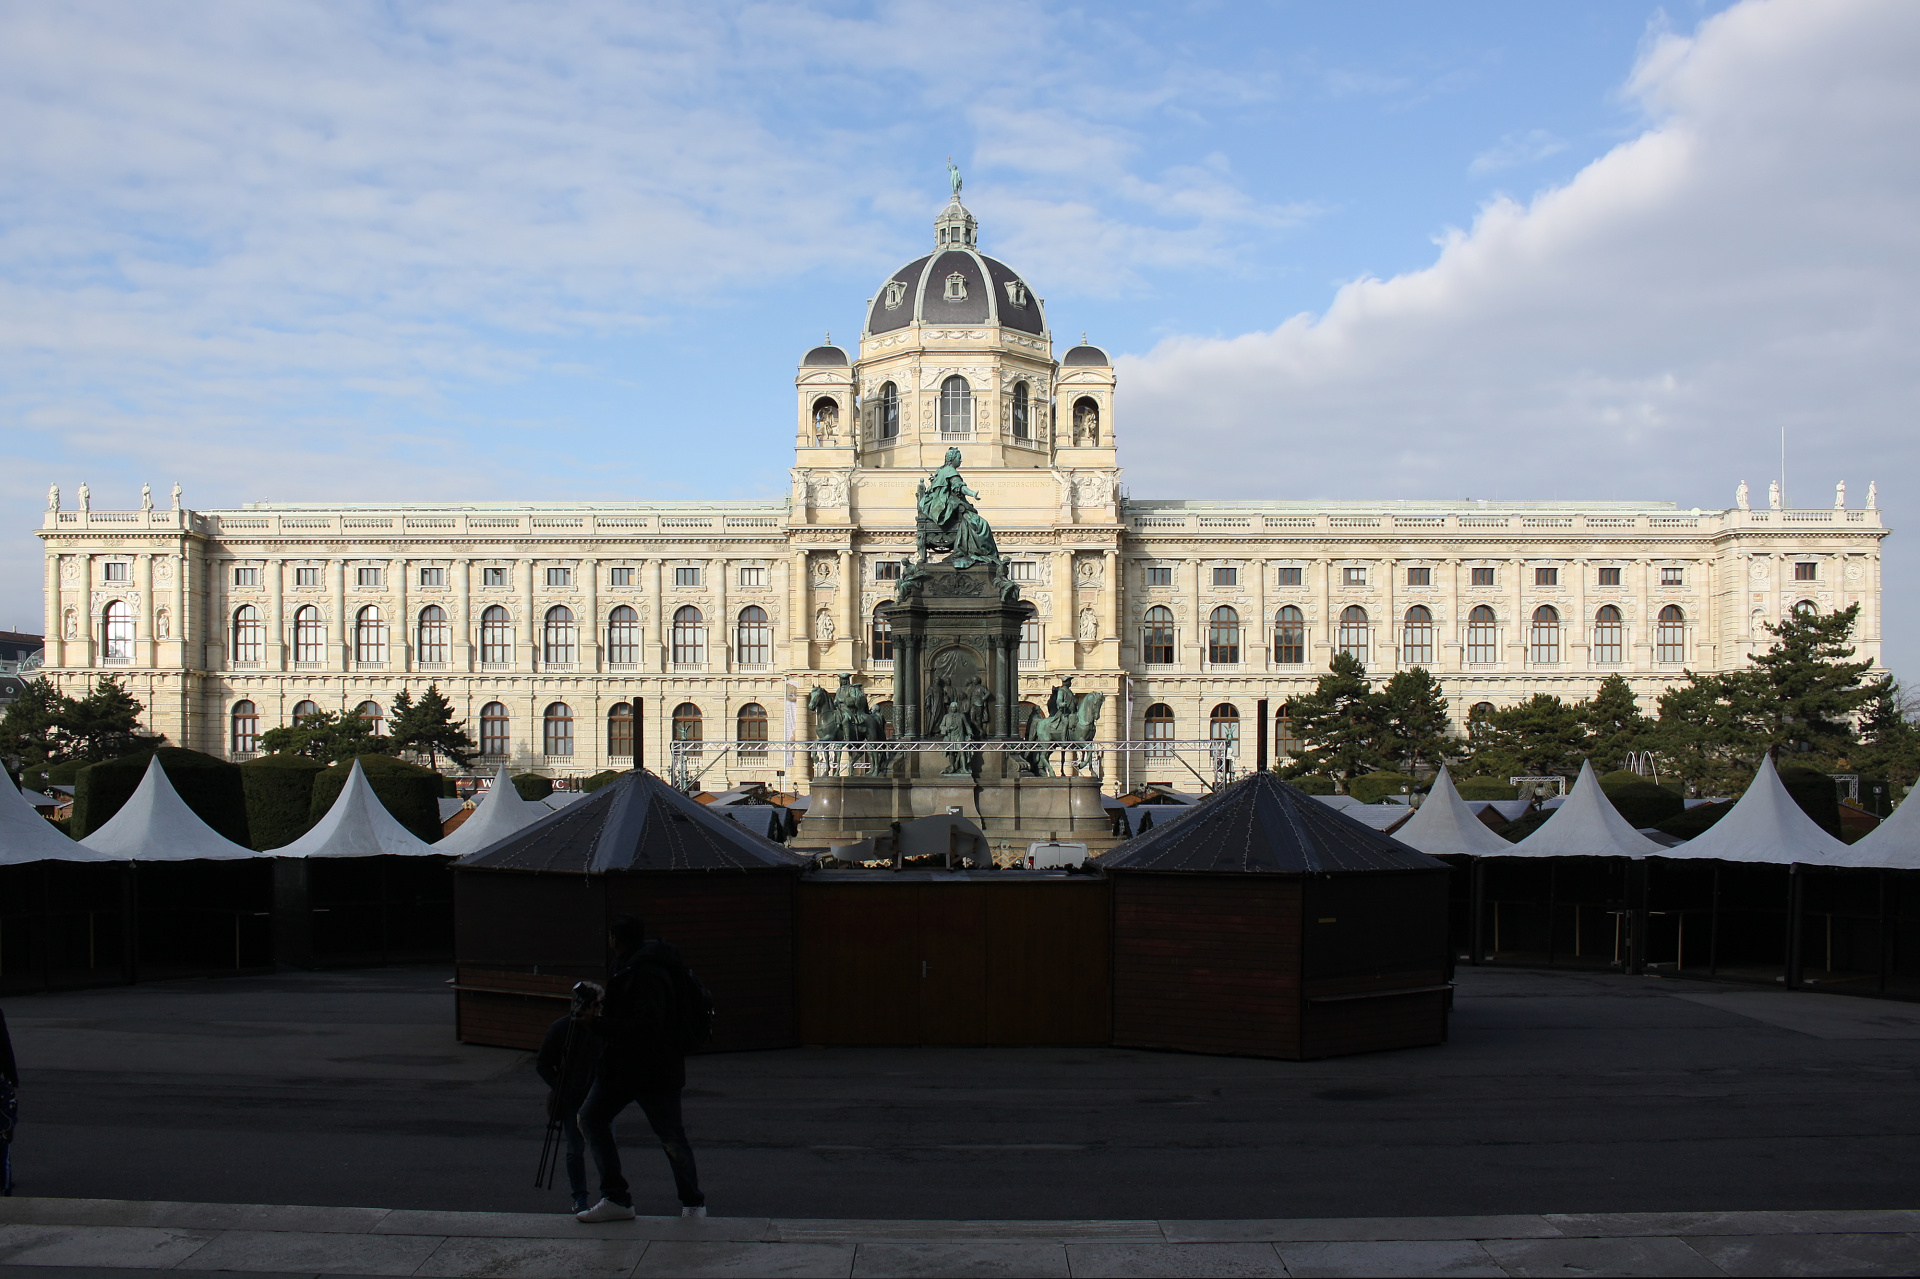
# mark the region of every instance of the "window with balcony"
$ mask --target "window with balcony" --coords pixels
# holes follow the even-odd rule
[[[243,754],[256,752],[259,747],[259,716],[256,704],[249,700],[242,700],[233,705],[230,721],[230,740],[232,753]]]
[[[875,661],[893,661],[893,638],[890,618],[887,613],[887,605],[877,605],[871,616],[870,633],[870,658]]]
[[[318,608],[312,605],[305,605],[296,610],[294,617],[294,637],[295,659],[296,663],[320,663],[325,661],[325,625]]]
[[[1469,614],[1466,632],[1466,663],[1478,665],[1493,664],[1498,662],[1497,623],[1494,611],[1489,605],[1476,606]]]
[[[740,707],[736,715],[736,740],[742,744],[737,749],[738,756],[743,759],[765,759],[768,736],[768,714],[762,705],[750,702]]]
[[[1364,664],[1368,659],[1370,640],[1369,618],[1365,610],[1358,606],[1349,606],[1342,611],[1339,622],[1338,637],[1338,648]]]
[[[514,636],[512,620],[505,607],[494,605],[484,610],[481,617],[481,659],[484,664],[503,665],[513,663]]]
[[[900,397],[897,385],[891,381],[884,384],[880,389],[877,408],[878,416],[877,433],[880,440],[892,440],[900,435]]]
[[[1550,606],[1540,606],[1532,614],[1529,650],[1529,660],[1531,664],[1557,664],[1561,659],[1561,621],[1557,610]]]
[[[973,399],[968,382],[962,377],[955,375],[945,379],[942,385],[939,403],[939,428],[942,436],[960,437],[971,436],[973,429]]]
[[[380,609],[374,606],[367,606],[357,612],[354,629],[354,654],[356,663],[383,664],[387,659],[387,625]]]
[[[673,614],[671,634],[671,659],[677,665],[703,665],[706,660],[706,639],[703,613],[697,607],[683,606]]]
[[[1214,608],[1209,617],[1208,642],[1208,660],[1210,664],[1237,664],[1240,660],[1240,619],[1236,610],[1228,605]]]
[[[554,702],[546,708],[543,718],[543,753],[549,757],[573,755],[574,735],[574,718],[570,708],[565,702]]]
[[[1155,703],[1147,708],[1144,718],[1144,739],[1150,743],[1175,741],[1175,718],[1171,707],[1163,703]],[[1148,757],[1171,757],[1173,753],[1170,747],[1150,747],[1147,751]]]
[[[1013,437],[1020,440],[1031,439],[1030,413],[1031,409],[1029,388],[1025,382],[1016,383],[1013,393],[1011,411],[1011,424]]]
[[[1658,615],[1656,631],[1656,662],[1677,664],[1685,661],[1685,619],[1683,611],[1677,606],[1670,605],[1663,608]]]
[[[1620,608],[1607,604],[1598,609],[1595,615],[1593,660],[1597,664],[1619,664],[1623,659],[1623,617]]]
[[[1303,664],[1306,660],[1306,627],[1303,610],[1291,605],[1279,608],[1275,615],[1274,640],[1274,661],[1278,664]]]
[[[742,663],[752,665],[765,665],[771,662],[772,630],[768,615],[761,606],[749,605],[741,610],[737,616],[736,637],[736,658]]]
[[[1420,666],[1431,666],[1433,662],[1433,624],[1431,611],[1423,606],[1413,606],[1407,610],[1404,620],[1401,660],[1404,664]]]
[[[556,606],[546,611],[543,627],[542,645],[543,663],[547,665],[572,665],[577,659],[577,624],[573,612],[565,606]]]
[[[510,752],[510,717],[504,704],[495,701],[484,704],[480,716],[480,741],[481,751],[484,756],[497,759],[506,757]]]
[[[450,637],[450,628],[447,615],[444,609],[436,605],[431,605],[422,609],[418,615],[417,634],[417,655],[420,662],[430,664],[441,664],[449,661]]]
[[[612,663],[623,665],[638,664],[640,649],[640,625],[637,611],[630,607],[622,605],[613,609],[609,615],[608,628],[608,660]]]
[[[635,718],[633,705],[621,701],[609,709],[607,720],[607,754],[612,758],[630,759],[634,756],[635,740]]]
[[[258,663],[263,659],[264,651],[265,628],[257,609],[251,605],[245,605],[235,610],[232,616],[231,631],[231,651],[233,660],[237,663]]]
[[[1236,706],[1222,702],[1213,708],[1209,717],[1209,740],[1227,743],[1228,754],[1237,756],[1240,733],[1240,716]]]
[[[698,706],[689,702],[677,705],[671,715],[672,740],[676,742],[698,743],[704,740],[702,712]],[[689,753],[699,754],[697,749]]]
[[[1174,663],[1175,637],[1174,616],[1171,610],[1164,606],[1154,606],[1146,611],[1143,620],[1142,643],[1142,661],[1149,665],[1170,665]]]

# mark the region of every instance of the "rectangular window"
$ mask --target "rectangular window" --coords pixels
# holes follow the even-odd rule
[[[886,560],[875,562],[874,581],[897,581],[901,578],[902,566],[901,561]]]
[[[1598,586],[1621,586],[1621,574],[1622,570],[1618,567],[1600,567],[1598,571]]]
[[[571,585],[571,569],[567,567],[547,567],[545,576],[547,587],[566,587]]]
[[[739,585],[743,587],[763,587],[768,585],[768,569],[764,566],[747,566],[739,569]],[[898,578],[897,564],[893,577]]]
[[[444,567],[422,567],[419,571],[419,585],[423,587],[443,587],[445,583],[445,577],[446,571]]]
[[[508,585],[507,577],[508,571],[505,567],[488,567],[482,569],[482,585],[490,587],[504,587]]]
[[[1367,570],[1363,567],[1347,567],[1343,569],[1342,585],[1351,586],[1364,586],[1367,582]]]
[[[235,567],[234,572],[233,584],[237,586],[250,587],[259,585],[259,569],[255,567]]]
[[[1009,563],[1009,572],[1011,580],[1032,582],[1038,580],[1037,563],[1030,561],[1022,561]]]
[[[1407,571],[1407,586],[1431,586],[1431,567],[1410,567]]]
[[[1799,581],[1818,581],[1818,562],[1803,562],[1794,564],[1794,580]]]
[[[1018,652],[1018,660],[1026,662],[1040,662],[1044,656],[1043,645],[1042,623],[1030,614],[1022,623]]]
[[[381,569],[377,567],[358,567],[356,571],[356,582],[359,587],[368,588],[378,588],[381,584]]]
[[[1662,567],[1660,581],[1661,586],[1680,586],[1684,584],[1684,569],[1679,567]]]
[[[1216,567],[1212,570],[1213,586],[1234,586],[1238,584],[1238,572],[1237,567]]]
[[[1303,569],[1298,566],[1283,566],[1278,569],[1277,586],[1299,586],[1303,584]]]
[[[633,574],[634,570],[630,567],[615,567],[610,569],[609,586],[624,587],[633,586]]]
[[[316,587],[320,585],[320,574],[321,570],[317,567],[295,567],[295,586],[300,587]]]
[[[123,582],[129,580],[129,565],[124,562],[108,562],[103,565],[103,580],[111,582]]]
[[[1490,567],[1476,567],[1471,569],[1471,575],[1470,584],[1474,586],[1485,586],[1490,587],[1495,585],[1495,570]]]
[[[1535,586],[1558,586],[1558,567],[1536,567],[1535,572]]]
[[[696,567],[675,567],[674,572],[674,586],[679,587],[698,587],[701,583],[701,568]]]
[[[1147,586],[1152,587],[1159,586],[1170,587],[1172,583],[1172,577],[1173,569],[1169,566],[1149,566],[1146,570]]]

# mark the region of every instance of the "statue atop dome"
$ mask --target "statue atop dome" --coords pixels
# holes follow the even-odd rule
[[[962,176],[960,171],[949,156],[947,164],[953,199],[958,202],[961,194],[963,183]]]
[[[952,549],[952,567],[962,570],[978,563],[997,567],[1000,559],[992,530],[969,499],[980,495],[967,486],[959,470],[963,458],[957,446],[948,448],[942,465],[916,488],[917,520],[916,546],[918,561],[925,564],[929,550]]]

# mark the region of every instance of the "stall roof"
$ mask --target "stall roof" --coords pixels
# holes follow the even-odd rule
[[[1121,871],[1294,873],[1432,869],[1445,865],[1351,818],[1280,780],[1270,772],[1255,772],[1149,831],[1092,859],[1101,869]]]
[[[1441,767],[1426,798],[1410,820],[1396,831],[1394,837],[1401,842],[1431,855],[1458,854],[1477,856],[1502,856],[1510,854],[1515,846],[1492,831],[1460,797],[1446,769]]]
[[[229,860],[259,857],[263,854],[226,840],[199,818],[176,793],[155,754],[134,794],[106,824],[79,842],[108,859],[142,861]]]
[[[319,822],[293,843],[270,851],[271,855],[285,857],[327,858],[429,855],[441,851],[412,834],[392,816],[378,798],[356,758],[339,795]]]
[[[1770,756],[1763,759],[1753,781],[1734,807],[1704,832],[1684,844],[1663,852],[1668,858],[1705,859],[1753,863],[1834,865],[1858,865],[1848,859],[1855,851],[1826,832],[1803,811],[1784,788]]]
[[[633,770],[584,798],[460,860],[460,867],[580,873],[624,871],[800,869],[809,862],[733,820],[711,811],[645,770]]]
[[[453,832],[431,846],[432,852],[459,857],[485,849],[552,812],[543,804],[522,798],[513,784],[507,768],[503,764],[499,769],[489,789],[479,798],[474,811]]]
[[[1915,795],[1911,795],[1871,832],[1847,848],[1845,864],[1852,866],[1897,869],[1920,869],[1920,802],[1915,802]]]
[[[1463,801],[1476,816],[1489,808],[1496,812],[1506,823],[1518,820],[1532,810],[1533,805],[1531,800],[1515,799],[1517,800],[1479,800]]]
[[[1643,857],[1668,851],[1638,833],[1604,794],[1589,760],[1583,764],[1571,792],[1541,827],[1518,843],[1509,845],[1505,856],[1547,857],[1566,856]]]
[[[72,840],[51,825],[9,781],[0,780],[0,865],[12,865],[48,860],[95,862],[113,860]]]

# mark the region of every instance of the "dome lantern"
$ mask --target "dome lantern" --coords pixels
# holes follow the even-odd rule
[[[961,203],[957,192],[936,219],[936,249],[974,249],[977,244],[977,224],[975,218]]]

